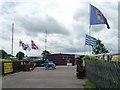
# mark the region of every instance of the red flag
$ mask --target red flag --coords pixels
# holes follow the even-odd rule
[[[34,50],[38,49],[38,48],[32,39],[31,42],[32,49],[36,49]]]

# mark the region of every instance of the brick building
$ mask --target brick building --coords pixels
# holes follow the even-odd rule
[[[53,54],[49,55],[46,57],[50,60],[55,61],[53,62],[57,65],[75,65],[75,55],[73,54]]]

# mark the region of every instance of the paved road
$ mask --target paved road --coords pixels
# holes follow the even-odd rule
[[[55,70],[45,70],[45,68],[43,67],[38,67],[33,70],[34,71],[26,72],[20,72],[4,76],[2,79],[2,87],[5,88],[83,88],[84,80],[78,79],[76,77],[76,67],[74,66],[57,66]]]

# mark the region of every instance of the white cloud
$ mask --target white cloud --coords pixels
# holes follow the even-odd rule
[[[91,34],[95,37],[100,39],[110,51],[115,52],[117,51],[118,41],[118,9],[117,4],[118,6],[117,0],[115,2],[109,1],[103,3],[98,0],[93,1],[91,0],[86,0],[84,1],[78,0],[30,0],[32,1],[26,0],[15,0],[13,2],[8,0],[7,2],[5,1],[1,1],[0,6],[0,25],[2,30],[0,33],[2,35],[0,40],[4,43],[0,43],[0,48],[6,49],[5,50],[9,53],[11,53],[11,24],[13,23],[15,24],[14,37],[14,56],[20,49],[18,45],[20,39],[29,44],[31,39],[35,41],[39,48],[39,50],[35,51],[33,50],[29,52],[26,53],[29,55],[40,55],[41,53],[44,49],[45,43],[44,44],[45,38],[45,31],[47,28],[48,32],[48,36],[47,49],[52,53],[61,53],[59,52],[66,53],[83,53],[84,51],[84,46],[85,34],[88,33],[89,21],[89,4],[91,1],[91,4],[95,6],[102,11],[102,12],[106,17],[107,18],[111,28],[109,31],[106,27],[106,25],[102,25],[92,26],[91,29]],[[86,50],[89,51],[89,47],[87,47]],[[114,45],[115,48],[111,47]]]

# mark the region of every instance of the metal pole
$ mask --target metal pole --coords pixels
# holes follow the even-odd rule
[[[12,45],[11,54],[13,57],[13,40],[14,36],[13,38],[14,32],[14,22],[12,25]]]
[[[47,45],[46,47],[47,43],[47,28],[46,30],[45,41],[45,51],[47,47]]]
[[[90,27],[92,26],[89,26],[89,34],[91,37],[91,32]],[[90,56],[91,54],[92,49],[90,45]]]
[[[46,30],[45,41],[45,50],[46,52],[47,45],[47,28]],[[45,61],[46,59],[46,53],[45,54]]]
[[[89,25],[89,31],[89,35],[91,35],[91,29],[90,31],[91,25],[90,25]],[[90,7],[90,3],[89,5],[89,14],[90,14],[91,8]],[[90,56],[91,54],[91,45],[90,47]],[[90,24],[90,20],[90,16],[89,17],[89,24]]]
[[[85,39],[84,50],[84,56],[86,53],[86,33],[85,35]]]

